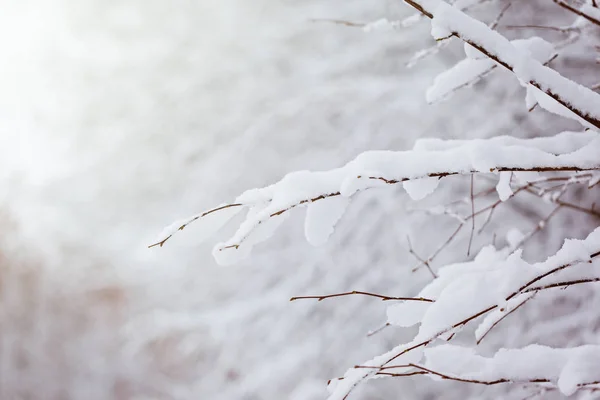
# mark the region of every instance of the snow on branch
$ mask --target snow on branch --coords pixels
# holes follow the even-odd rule
[[[574,7],[570,5],[566,2],[562,0],[552,0],[557,4],[567,10],[583,18],[596,25],[600,26],[600,9],[591,5],[583,3],[579,8]]]
[[[305,226],[305,233],[309,242],[316,245],[324,243],[333,231],[334,226],[342,216],[352,196],[363,190],[403,183],[404,187],[412,198],[419,199],[434,191],[440,178],[453,175],[466,175],[478,173],[495,173],[507,171],[586,171],[600,169],[600,135],[593,132],[566,132],[551,138],[523,140],[506,137],[499,137],[487,140],[451,141],[422,140],[417,142],[414,149],[409,151],[373,151],[365,152],[341,168],[320,172],[302,171],[291,173],[275,184],[259,189],[251,189],[242,194],[231,204],[218,207],[175,223],[164,231],[157,242],[151,246],[161,246],[176,233],[193,223],[201,226],[199,236],[205,238],[217,230],[244,208],[250,210],[236,233],[227,241],[216,246],[212,254],[220,264],[231,264],[249,255],[253,245],[268,239],[283,221],[290,210],[303,206],[308,207]]]
[[[451,68],[438,75],[435,79],[433,85],[427,90],[426,97],[428,103],[433,103],[446,98],[459,89],[472,85],[487,75],[495,70],[498,64],[491,59],[486,57],[483,58],[471,52],[481,53],[473,49],[470,44],[465,44],[465,51],[469,56],[455,65]],[[518,39],[510,42],[519,50],[529,53],[533,58],[542,63],[546,64],[556,57],[557,53],[555,53],[554,48],[551,44],[538,37],[534,37],[526,39]],[[529,104],[527,108],[532,108]]]
[[[540,383],[547,387],[557,387],[562,394],[569,396],[583,388],[600,388],[600,346],[594,345],[588,345],[571,348],[559,349],[538,345],[532,345],[519,349],[501,349],[492,357],[488,358],[477,355],[473,349],[454,345],[446,344],[424,350],[426,362],[423,368],[415,365],[416,369],[428,371],[430,376],[481,384],[514,383]],[[435,371],[444,371],[443,374]]]
[[[576,119],[586,126],[595,129],[600,129],[600,98],[599,94],[564,77],[552,69],[544,65],[529,54],[516,46],[503,36],[481,22],[476,20],[442,0],[403,0],[408,4],[432,19],[432,36],[437,39],[456,36],[494,61],[514,73],[521,83],[536,89],[530,91],[530,95],[534,97],[538,104],[549,111],[559,115]]]
[[[523,260],[520,251],[510,253],[508,248],[497,250],[490,246],[483,249],[472,261],[449,265],[440,269],[438,277],[425,287],[417,296],[433,300],[432,302],[401,302],[388,307],[388,324],[405,327],[420,324],[419,331],[412,341],[400,345],[386,353],[347,371],[343,378],[331,380],[329,400],[344,400],[360,382],[382,375],[405,376],[417,371],[440,378],[482,384],[515,383],[539,383],[556,384],[564,394],[571,394],[584,386],[595,385],[600,381],[600,368],[590,368],[591,364],[598,363],[597,349],[589,346],[583,351],[572,349],[560,350],[536,346],[518,350],[502,351],[490,360],[477,356],[474,349],[465,349],[454,346],[430,347],[437,339],[448,339],[458,332],[467,324],[485,315],[495,315],[482,321],[483,329],[478,329],[476,335],[486,330],[504,314],[508,314],[541,291],[567,286],[600,281],[600,227],[583,240],[567,240],[559,251],[545,261],[531,264]],[[425,367],[418,366],[424,355],[427,359]],[[539,356],[532,360],[531,351],[540,352]],[[547,368],[536,360],[546,360]],[[554,362],[548,363],[548,357],[555,357]],[[445,352],[456,352],[450,357]]]

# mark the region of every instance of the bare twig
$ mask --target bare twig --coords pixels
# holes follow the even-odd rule
[[[309,20],[312,22],[323,22],[336,24],[348,26],[353,27],[363,27],[367,25],[364,23],[355,22],[344,20],[334,19],[314,18]]]
[[[578,9],[561,0],[553,0],[554,2],[555,3],[567,10],[573,13],[582,17],[596,25],[600,26],[600,20],[599,20],[588,14],[587,14],[580,9]]]
[[[554,288],[563,287],[567,287],[580,284],[589,283],[600,282],[600,278],[586,278],[584,279],[580,279],[568,281],[554,283],[546,285],[534,287],[529,288],[524,291],[524,293],[534,292],[536,291],[549,289]]]
[[[410,254],[411,254],[424,265],[425,265],[434,279],[438,277],[432,269],[429,260],[425,260],[418,255],[414,250],[411,243],[410,238],[407,234],[407,240]]]
[[[535,297],[533,296],[529,297],[528,296],[525,300],[520,303],[515,307],[506,313],[499,319],[492,324],[479,338],[477,341],[477,344],[480,344],[481,342],[488,334],[494,327],[511,314],[517,310],[522,306],[529,301]]]
[[[220,211],[224,209],[243,206],[243,204],[236,203],[232,204],[229,204],[212,209],[205,212],[191,219],[179,227],[178,230],[183,230],[185,227],[199,219],[204,217],[212,213]],[[148,246],[150,248],[157,246],[161,247],[172,237],[172,233],[165,238],[160,241],[155,243]]]
[[[491,29],[496,29],[496,28],[508,9],[511,7],[511,3],[510,2],[505,5],[505,6],[500,12],[496,18],[492,23],[488,25],[490,28]]]
[[[369,337],[370,337],[382,331],[391,325],[389,322],[386,322],[386,323],[379,327],[375,329],[368,332],[366,336]]]
[[[471,247],[475,229],[475,210],[474,187],[474,176],[475,175],[471,174],[470,185],[471,210],[471,221],[472,223],[467,252],[467,256],[469,256],[470,255]]]
[[[549,220],[561,209],[562,205],[557,205],[550,214],[541,220],[537,223],[535,228],[526,235],[516,244],[512,248],[516,249],[520,248],[537,233],[543,229],[544,229]]]
[[[291,301],[306,299],[315,299],[319,301],[331,298],[338,297],[354,295],[360,295],[379,298],[383,301],[390,301],[394,300],[401,301],[411,301],[430,302],[434,302],[434,300],[421,297],[397,297],[381,295],[379,294],[361,291],[352,291],[348,292],[339,293],[317,296],[298,296],[290,298],[290,302]]]
[[[568,33],[572,31],[578,29],[570,26],[568,27],[544,26],[545,25],[506,25],[502,27],[508,29],[539,29],[552,30],[564,33]]]
[[[427,258],[427,262],[430,263],[437,257],[437,255],[447,247],[457,235],[460,231],[464,225],[464,222],[461,222],[457,227],[453,233],[448,237],[446,241],[441,244],[434,252],[432,255]],[[420,268],[425,263],[422,263],[412,268],[413,273],[414,272]]]

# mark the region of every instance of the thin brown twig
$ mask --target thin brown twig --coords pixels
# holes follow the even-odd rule
[[[402,373],[396,373],[382,372],[378,372],[374,375],[386,376],[393,377],[406,377],[418,375],[427,375],[428,373],[424,371],[412,371],[414,372]]]
[[[432,255],[427,258],[427,262],[430,263],[449,245],[458,234],[464,225],[464,222],[461,222],[449,237],[436,249]],[[422,265],[425,265],[422,263],[412,268],[412,272],[414,272],[419,269]]]
[[[199,219],[204,217],[212,213],[220,211],[224,209],[243,206],[243,204],[237,203],[232,203],[234,204],[229,204],[218,207],[207,211],[193,218],[187,222],[181,225],[177,230],[183,230],[185,227]],[[171,234],[166,237],[160,241],[155,243],[148,246],[150,248],[157,246],[162,247],[166,241],[167,241],[171,238],[173,234]]]
[[[470,254],[472,242],[475,230],[475,210],[474,187],[474,176],[475,175],[471,174],[470,185],[471,210],[471,221],[472,223],[467,252],[467,256],[471,255]]]
[[[429,338],[418,343],[414,344],[395,354],[381,364],[381,367],[385,367],[393,361],[402,356],[418,348],[426,346],[445,333],[462,326],[497,308],[499,305],[492,305],[458,322],[453,325],[442,330],[433,335]],[[519,294],[525,293],[526,290],[534,283],[553,273],[579,263],[580,262],[573,261],[573,262],[562,265],[531,280],[505,299],[507,301]],[[357,381],[352,386],[344,398],[348,396],[352,390],[361,381]],[[590,254],[591,259],[600,255],[600,251]],[[528,381],[531,383],[539,383],[546,382],[546,380],[538,380],[534,381]],[[372,374],[368,373],[363,376],[366,378]],[[535,290],[544,290],[540,288],[535,288]],[[418,368],[416,364],[414,368]]]
[[[508,9],[511,7],[511,3],[510,2],[506,4],[506,5],[500,12],[496,18],[492,23],[488,25],[490,28],[491,29],[496,29],[496,28]]]
[[[600,20],[597,19],[581,10],[574,7],[561,0],[553,0],[554,2],[555,3],[567,10],[573,13],[582,17],[596,25],[600,26]]]
[[[300,300],[307,299],[316,299],[317,301],[321,301],[326,299],[354,295],[360,295],[378,298],[384,301],[412,301],[429,302],[431,303],[435,301],[427,298],[419,297],[399,297],[387,296],[369,292],[359,291],[351,291],[349,292],[337,293],[333,294],[312,296],[298,296],[290,298],[290,301]]]
[[[353,27],[363,27],[367,25],[364,23],[354,22],[345,20],[333,19],[318,18],[314,18],[309,20],[311,21],[309,22],[322,22],[331,23],[335,24],[348,26]]]
[[[600,212],[596,211],[592,208],[587,208],[565,201],[561,200],[557,198],[550,198],[549,200],[553,203],[557,204],[557,205],[565,207],[585,213],[600,219]],[[530,185],[530,186],[524,189],[528,192],[539,197],[543,197],[543,193],[540,193],[540,189],[534,185]]]
[[[532,194],[542,197],[540,193],[533,190],[530,188],[541,190],[536,185],[543,183],[554,182],[566,182],[573,184],[584,182],[579,180],[593,176],[590,173],[580,174],[575,176],[575,180],[573,176],[557,176],[549,177],[526,183],[514,189],[512,194],[504,201],[498,199],[493,203],[477,211],[471,215],[461,219],[455,231],[449,236],[447,240],[440,245],[433,254],[423,261],[431,263],[436,256],[445,248],[449,245],[452,240],[456,237],[466,222],[476,216],[489,211],[485,221],[479,231],[479,234],[490,221],[493,214],[496,208],[522,191],[528,191]],[[593,209],[588,209],[560,200],[556,199],[555,204],[591,214],[595,216],[600,215],[600,213]],[[493,187],[479,192],[472,197],[476,198],[487,195],[496,191],[496,187]],[[425,265],[422,261],[412,269],[413,272]],[[455,201],[449,204],[455,204],[467,200],[467,198]]]
[[[551,213],[537,223],[535,228],[526,235],[516,244],[512,248],[516,249],[520,248],[537,233],[543,229],[553,216],[555,216],[560,209],[563,206],[559,204],[553,209]]]
[[[376,366],[360,365],[356,365],[352,368],[359,369],[376,369],[381,371],[386,370],[402,368],[413,368],[408,364],[403,365],[380,366]]]
[[[418,255],[414,250],[411,243],[409,235],[407,235],[407,240],[410,254],[411,254],[424,265],[425,265],[434,279],[438,277],[437,276],[431,267],[429,260],[425,260]]]
[[[540,29],[553,30],[558,31],[563,33],[567,33],[571,31],[576,29],[577,28],[569,27],[565,27],[567,28],[561,27],[550,26],[538,25],[504,25],[503,28],[512,29]]]
[[[476,343],[480,344],[483,339],[488,335],[491,330],[503,320],[511,314],[516,311],[526,303],[535,297],[533,296],[527,298],[502,316],[502,317],[493,323],[479,338]]]
[[[369,337],[370,337],[382,331],[386,328],[392,325],[388,322],[386,322],[386,323],[379,327],[375,329],[368,332],[366,336]]]
[[[584,279],[580,279],[569,281],[559,282],[541,286],[533,287],[526,290],[523,292],[525,293],[561,287],[567,287],[575,285],[589,283],[600,282],[600,278],[586,278]]]

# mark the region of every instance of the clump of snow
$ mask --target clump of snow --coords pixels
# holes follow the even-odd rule
[[[520,243],[521,243],[525,236],[521,231],[516,228],[513,228],[509,229],[506,235],[506,240],[509,245],[510,248],[514,249]]]
[[[539,104],[549,111],[563,116],[572,117],[591,129],[600,129],[600,95],[591,90],[568,79],[536,60],[532,53],[519,48],[499,33],[441,0],[420,1],[423,8],[433,15],[431,35],[436,39],[443,37],[455,32],[466,42],[477,45],[505,66],[512,70],[521,83],[534,85],[540,92],[533,92]],[[548,53],[549,46],[543,45],[538,47],[540,53]],[[575,110],[579,114],[574,116]]]
[[[400,26],[401,23],[398,21],[389,21],[386,17],[378,20],[368,23],[363,27],[363,31],[368,33],[375,32],[391,32],[397,30]]]
[[[413,181],[405,186],[410,195],[417,199],[421,198],[434,191],[440,176],[481,172],[508,172],[512,169],[529,169],[541,166],[545,168],[566,168],[584,170],[600,168],[600,137],[596,132],[582,133],[563,133],[552,138],[523,140],[502,137],[485,140],[463,141],[447,141],[426,140],[417,142],[413,151],[372,151],[363,153],[344,166],[333,170],[317,172],[301,171],[288,174],[281,181],[261,189],[251,189],[239,196],[234,203],[250,207],[250,211],[234,235],[228,241],[218,244],[213,253],[220,263],[228,264],[246,257],[254,245],[268,239],[284,219],[293,209],[336,197],[350,197],[363,190]],[[316,234],[312,228],[315,222],[311,221],[307,226],[309,237],[319,243],[326,239],[339,216],[333,213],[330,220],[325,221],[326,233]],[[234,210],[227,210],[225,217],[211,216],[217,219],[210,229],[220,226],[236,214]],[[499,193],[503,196],[508,195],[508,189],[501,185]],[[175,233],[179,222],[169,228],[170,234]],[[196,224],[198,218],[194,217],[185,221]],[[341,205],[344,200],[330,202]],[[313,216],[313,210],[308,215]]]
[[[430,194],[433,193],[439,184],[439,178],[428,177],[425,178],[410,180],[403,182],[403,187],[410,196],[412,200],[421,200]]]
[[[474,349],[454,345],[446,344],[425,349],[425,367],[460,379],[487,382],[502,380],[517,383],[528,383],[542,380],[551,385],[556,385],[563,395],[569,396],[575,393],[580,387],[592,384],[600,380],[600,346],[589,345],[571,348],[559,349],[538,345],[532,345],[519,349],[501,349],[492,357],[484,357],[477,354]]]
[[[499,176],[499,180],[496,186],[496,190],[498,194],[501,201],[505,201],[510,198],[513,194],[510,184],[511,182],[512,172],[500,172]]]
[[[470,44],[465,42],[464,47],[467,58],[464,59],[449,69],[438,75],[435,79],[433,85],[426,91],[426,98],[428,103],[432,103],[445,99],[455,91],[459,89],[473,84],[484,77],[496,68],[497,63],[488,57]],[[510,42],[515,48],[529,55],[534,59],[543,63],[547,62],[555,56],[554,46],[546,41],[538,37],[533,37],[526,39],[518,39]],[[537,101],[535,91],[537,89],[525,83],[527,90],[527,106],[529,110]],[[566,110],[571,115],[570,111]]]
[[[305,235],[308,242],[313,245],[317,246],[325,244],[334,230],[335,225],[343,215],[350,201],[348,198],[340,196],[328,198],[311,203],[308,207],[305,222]]]

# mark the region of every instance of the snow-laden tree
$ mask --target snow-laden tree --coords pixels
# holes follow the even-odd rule
[[[320,302],[288,301],[290,296],[331,294],[349,291],[417,296],[432,276],[426,266],[410,272],[420,263],[410,251],[423,258],[434,253],[461,223],[451,215],[429,215],[451,201],[465,219],[470,215],[470,177],[442,179],[433,195],[416,202],[392,187],[366,190],[353,198],[326,244],[314,249],[303,240],[302,211],[293,211],[270,240],[257,246],[249,258],[229,268],[215,268],[207,247],[180,249],[172,243],[158,251],[145,250],[165,221],[230,200],[247,188],[264,186],[297,169],[326,170],[343,165],[365,150],[409,150],[418,138],[469,139],[505,135],[531,137],[580,130],[580,123],[523,106],[524,91],[510,72],[499,66],[471,86],[427,107],[425,93],[438,74],[465,58],[464,47],[457,38],[435,44],[427,18],[404,19],[415,10],[398,0],[307,0],[299,2],[276,0],[125,0],[42,1],[7,0],[0,14],[0,205],[0,398],[82,399],[321,399],[327,396],[325,380],[415,337],[415,328],[389,327],[365,339],[365,334],[386,322],[386,309],[368,296],[351,296]],[[479,354],[491,356],[501,347],[521,348],[533,343],[559,348],[594,343],[598,324],[594,311],[600,305],[592,284],[537,296],[500,323],[477,346]],[[548,64],[566,77],[592,88],[598,81],[594,25],[584,24],[587,38],[560,45],[580,28],[569,28],[577,15],[560,5],[547,0],[513,2],[495,28],[511,40],[539,36],[554,44],[559,55]],[[375,380],[356,388],[356,398],[504,398],[503,390],[523,391],[513,385],[476,385],[418,377]],[[473,237],[471,255],[491,241],[503,247],[511,227],[529,233],[555,209],[552,203],[533,201],[529,192],[523,191],[497,207],[482,233]],[[588,214],[563,206],[524,245],[524,257],[533,264],[556,252],[566,237],[585,238],[597,223]],[[468,223],[430,263],[432,269],[466,259],[470,228]],[[468,8],[468,13],[492,26],[508,3],[488,1]],[[572,185],[561,199],[591,207],[595,191]],[[475,177],[475,195],[487,187],[485,178]],[[555,389],[542,394],[544,399],[562,396]],[[361,27],[380,20],[381,29]],[[477,231],[487,217],[476,216]],[[331,23],[335,19],[361,26]],[[475,205],[488,205],[480,195]],[[456,335],[455,344],[470,336]],[[176,235],[185,241],[194,235]]]
[[[425,57],[439,53],[451,40],[463,44],[465,58],[437,76],[426,94],[431,104],[502,70],[502,85],[518,84],[524,88],[522,106],[529,112],[550,113],[577,122],[570,130],[538,134],[513,132],[485,139],[471,139],[480,126],[464,124],[464,140],[418,139],[411,151],[366,151],[343,166],[323,172],[303,171],[290,173],[272,185],[246,191],[234,200],[171,224],[150,247],[160,247],[186,235],[199,242],[211,237],[232,219],[237,219],[239,227],[229,239],[214,246],[213,255],[219,264],[232,264],[247,258],[255,245],[272,238],[288,216],[305,207],[304,234],[311,245],[325,245],[350,205],[365,192],[378,193],[401,186],[420,207],[412,212],[422,213],[433,219],[451,219],[457,227],[428,254],[423,254],[412,245],[429,238],[414,235],[405,239],[408,252],[418,261],[415,270],[427,271],[431,278],[416,293],[398,292],[382,294],[360,290],[295,297],[291,300],[360,296],[374,297],[387,302],[387,319],[381,329],[393,326],[407,328],[418,325],[413,337],[383,354],[350,368],[343,376],[329,381],[330,399],[346,399],[355,388],[372,378],[420,376],[481,386],[525,387],[530,396],[567,395],[594,396],[600,389],[600,345],[594,335],[599,321],[594,311],[597,297],[594,283],[600,282],[600,229],[598,225],[600,214],[593,201],[600,181],[600,101],[596,81],[579,82],[553,63],[573,51],[579,51],[588,70],[597,72],[600,19],[600,9],[595,2],[532,2],[532,7],[561,9],[569,23],[563,26],[552,19],[542,25],[509,23],[526,13],[517,8],[526,6],[506,2],[421,0],[405,0],[418,13],[401,21],[379,20],[369,23],[340,20],[322,20],[371,32],[384,30],[399,35],[421,20],[430,19],[434,46],[417,53],[408,64],[422,63]],[[497,209],[516,210],[509,206],[524,195],[529,208],[550,209],[526,231],[514,228],[511,220],[498,220]],[[480,344],[501,325],[513,324],[522,335],[518,347],[512,340],[496,340],[495,349]],[[576,299],[571,322],[552,314],[553,300],[563,288],[562,298]],[[557,215],[567,211],[582,214],[581,228],[574,232],[552,223]],[[563,36],[554,42],[535,36],[509,37],[507,31],[550,30]],[[437,256],[462,235],[465,250],[454,254],[454,262],[438,263]],[[531,240],[547,229],[563,242],[556,251]],[[496,110],[482,110],[465,97],[457,108],[455,118],[461,118],[461,109],[473,107],[492,118]],[[561,346],[542,345],[535,340],[537,330],[558,338]],[[521,307],[537,308],[539,318],[511,318]],[[465,189],[459,201],[447,202],[448,187],[455,184]],[[440,184],[444,186],[445,196],[432,196]],[[378,269],[376,262],[363,268]],[[491,228],[493,221],[502,234]]]

